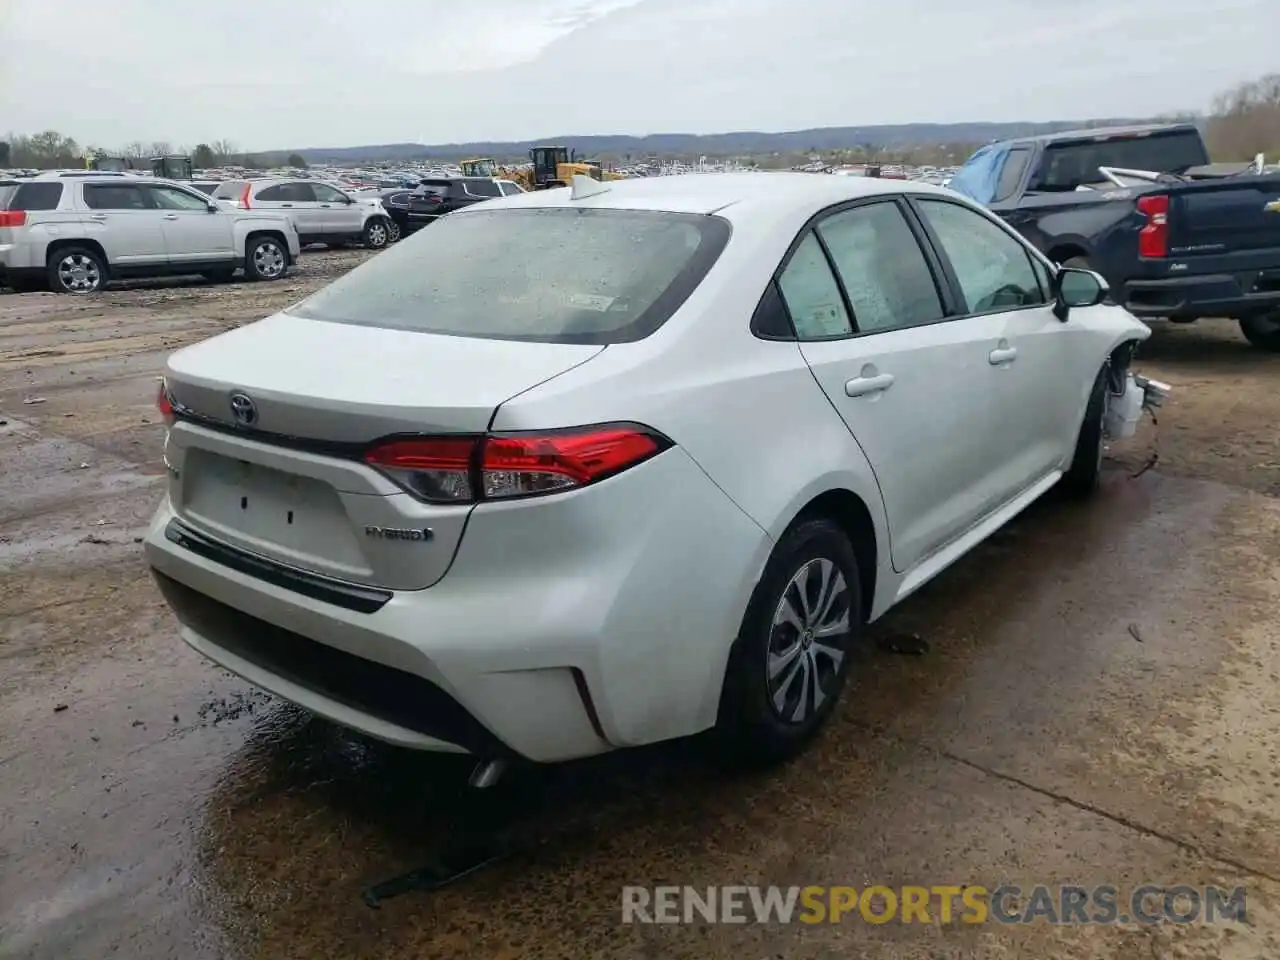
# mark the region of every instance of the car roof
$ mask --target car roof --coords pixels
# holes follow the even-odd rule
[[[711,214],[735,205],[758,205],[821,208],[844,201],[874,196],[918,192],[949,194],[945,189],[920,182],[859,177],[839,177],[797,172],[748,172],[713,174],[690,174],[609,181],[600,184],[606,190],[574,201],[569,187],[527,192],[490,202],[492,206],[519,207],[589,207]]]
[[[1034,136],[1011,138],[1002,142],[1011,143],[1050,143],[1105,139],[1116,137],[1134,137],[1151,135],[1159,133],[1198,131],[1197,125],[1190,123],[1166,123],[1086,128],[1062,131]]]

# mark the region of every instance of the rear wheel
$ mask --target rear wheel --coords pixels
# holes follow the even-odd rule
[[[1100,484],[1104,437],[1103,429],[1107,400],[1107,378],[1108,368],[1104,367],[1095,380],[1080,431],[1072,463],[1062,478],[1059,485],[1062,492],[1071,499],[1086,499],[1096,492]]]
[[[726,673],[717,732],[734,759],[765,763],[783,761],[797,754],[827,721],[844,686],[861,624],[860,580],[854,548],[841,528],[828,518],[816,517],[800,521],[778,542],[752,595]]]
[[[1240,318],[1239,322],[1242,333],[1252,346],[1271,352],[1280,351],[1280,309],[1269,314],[1245,318]]]
[[[107,268],[103,257],[93,249],[77,246],[69,246],[57,250],[49,256],[47,269],[49,288],[56,292],[83,295],[97,292],[105,287],[107,280]]]
[[[362,238],[363,244],[370,249],[382,249],[391,241],[386,219],[380,218],[371,219],[365,226]]]
[[[288,265],[288,258],[284,248],[279,240],[268,236],[256,236],[249,239],[245,260],[245,273],[248,278],[257,281],[274,281],[284,276]]]

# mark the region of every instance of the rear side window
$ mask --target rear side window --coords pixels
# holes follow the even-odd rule
[[[942,319],[944,312],[931,270],[921,248],[897,204],[892,202],[878,202],[836,213],[823,220],[817,229],[827,247],[847,294],[859,332],[872,333],[932,323]]]
[[[15,211],[47,211],[56,209],[62,197],[63,184],[58,182],[32,182],[0,187],[0,209]]]
[[[501,192],[496,182],[489,180],[470,180],[468,181],[463,181],[464,190],[471,196],[489,198],[501,196]]]
[[[813,232],[808,232],[794,252],[779,280],[779,286],[797,336],[802,339],[848,336],[853,330],[838,284],[820,244]]]
[[[244,189],[248,184],[244,181],[227,181],[218,185],[213,191],[212,196],[219,199],[238,199],[243,193]]]
[[[634,210],[549,208],[489,211],[482,208],[454,213],[368,261],[287,311],[303,318],[471,337],[546,342],[603,344],[629,342],[648,336],[670,317],[708,273],[728,241],[731,227],[719,217]]]
[[[84,184],[84,198],[87,208],[98,210],[146,210],[150,208],[142,191],[136,185],[116,184]]]
[[[1104,166],[1162,172],[1180,172],[1209,162],[1203,141],[1196,130],[1190,129],[1136,136],[1130,135],[1108,137],[1101,131],[1097,139],[1048,145],[1032,187],[1044,191],[1071,191],[1081,185],[1105,182],[1098,168]]]

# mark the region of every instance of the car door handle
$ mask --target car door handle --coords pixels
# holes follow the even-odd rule
[[[281,203],[280,207],[285,208],[292,208],[294,204],[290,203]]]
[[[989,353],[989,363],[993,365],[1000,365],[1009,363],[1015,360],[1017,356],[1017,349],[1013,347],[997,348]]]
[[[97,222],[103,222],[107,219],[106,215],[98,214],[90,215],[90,219]]]
[[[322,203],[319,205],[323,208],[330,208],[332,205],[329,203]]]
[[[894,382],[894,377],[890,374],[880,374],[873,376],[855,378],[847,381],[845,385],[846,395],[852,398],[866,396],[880,393],[890,388]]]
[[[170,221],[175,221],[179,219],[177,215],[172,213],[164,216],[163,219]]]

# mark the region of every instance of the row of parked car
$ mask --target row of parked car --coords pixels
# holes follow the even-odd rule
[[[21,291],[43,289],[76,294],[96,293],[111,280],[175,275],[202,275],[213,281],[228,281],[240,272],[249,280],[272,281],[285,276],[304,246],[315,243],[334,245],[359,244],[377,251],[451,211],[484,200],[522,192],[522,187],[511,181],[472,177],[429,179],[416,186],[370,194],[352,193],[333,184],[311,179],[258,178],[222,181],[171,181],[119,172],[51,172],[31,178],[0,180],[0,283]]]

